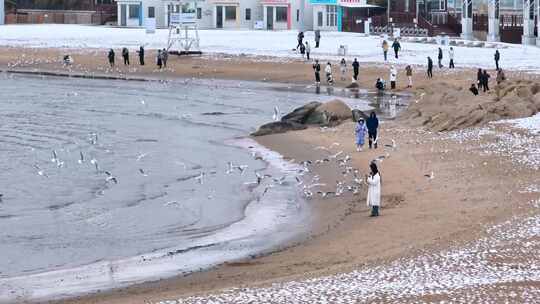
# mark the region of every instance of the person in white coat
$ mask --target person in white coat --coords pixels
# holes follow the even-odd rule
[[[368,183],[367,206],[371,208],[371,217],[379,216],[380,201],[381,193],[381,178],[376,164],[373,161],[370,165],[371,173],[366,177],[367,185]]]
[[[330,62],[327,62],[325,69],[327,84],[331,86],[333,85],[332,67]]]
[[[397,74],[397,70],[396,70],[395,66],[391,66],[390,73],[390,79],[391,89],[395,89],[396,87]]]
[[[449,52],[449,60],[450,60],[449,64],[449,68],[451,69],[455,68],[454,63],[454,51],[453,47],[450,47]]]

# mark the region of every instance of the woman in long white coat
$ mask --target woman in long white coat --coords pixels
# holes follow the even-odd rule
[[[370,165],[371,172],[366,179],[368,185],[367,204],[368,207],[371,207],[371,216],[373,217],[379,215],[380,202],[381,192],[381,178],[376,164],[373,161]]]

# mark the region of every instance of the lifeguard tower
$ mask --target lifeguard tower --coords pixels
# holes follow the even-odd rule
[[[199,47],[199,38],[196,11],[197,13],[197,0],[183,0],[174,3],[180,3],[180,10],[170,14],[169,25],[169,32],[167,50],[170,54],[183,55],[201,55],[202,53]]]

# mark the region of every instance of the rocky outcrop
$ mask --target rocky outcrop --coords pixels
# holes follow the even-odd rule
[[[340,100],[333,100],[323,104],[319,102],[311,102],[301,107],[295,109],[290,113],[282,117],[281,121],[269,123],[262,126],[255,132],[251,135],[256,136],[260,136],[279,133],[283,133],[288,131],[306,129],[309,125],[328,126],[334,126],[339,124],[346,120],[352,119],[353,113],[347,104]]]

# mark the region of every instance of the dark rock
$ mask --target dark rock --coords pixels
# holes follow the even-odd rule
[[[351,119],[352,113],[350,107],[342,101],[336,99],[322,104],[315,109],[309,116],[306,120],[305,124],[319,125],[323,126],[336,125],[346,120]]]
[[[287,122],[300,124],[304,124],[309,116],[315,109],[321,105],[323,104],[319,102],[311,102],[301,107],[295,109],[290,113],[282,117],[281,121],[283,122]]]
[[[351,89],[358,89],[359,87],[358,83],[354,82],[352,82],[352,83],[346,86],[346,88]]]
[[[265,124],[259,127],[257,131],[251,134],[253,136],[261,136],[273,134],[284,133],[288,131],[307,129],[305,125],[297,123],[285,121],[281,121],[279,122],[273,122]]]
[[[370,117],[361,111],[362,110],[355,109],[353,110],[352,111],[352,120],[355,122],[362,118],[362,119],[367,120],[367,118]]]

